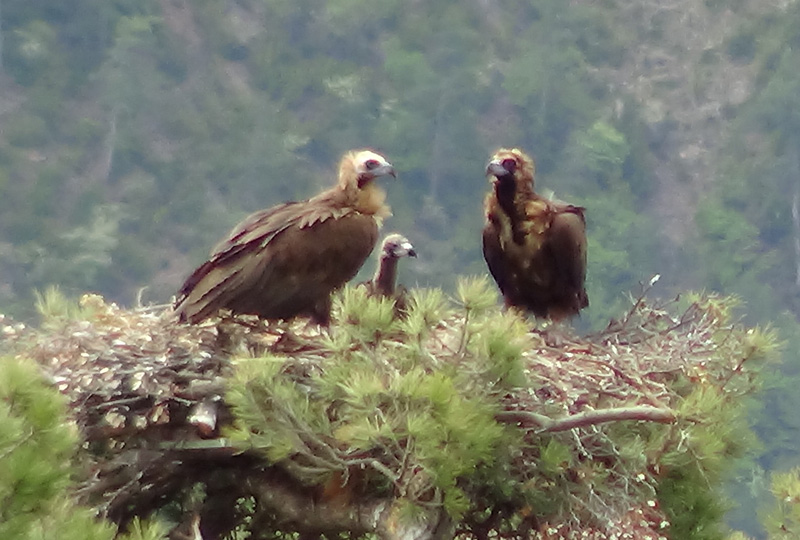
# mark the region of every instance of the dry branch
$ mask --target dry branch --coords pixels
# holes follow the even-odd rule
[[[644,406],[640,407],[618,408],[604,410],[597,410],[581,412],[562,419],[552,419],[536,413],[525,411],[505,411],[497,414],[498,420],[507,423],[514,423],[526,427],[536,428],[537,432],[544,433],[558,432],[610,422],[630,420],[663,423],[673,423],[676,418],[675,412],[669,409],[662,409],[651,407]]]
[[[193,326],[179,325],[166,312],[124,310],[89,296],[82,302],[93,309],[87,320],[59,322],[39,332],[8,324],[5,329],[7,347],[38,362],[53,385],[70,398],[73,417],[85,439],[84,469],[87,473],[77,494],[105,517],[124,524],[134,517],[154,513],[168,501],[182,501],[186,517],[199,520],[204,539],[220,538],[236,528],[244,500],[255,503],[252,525],[263,531],[276,530],[328,535],[373,533],[386,540],[422,540],[451,536],[453,527],[427,472],[412,462],[413,440],[386,441],[372,452],[354,453],[284,411],[301,443],[301,450],[276,463],[229,442],[219,429],[232,421],[223,393],[233,357],[273,354],[284,358],[282,373],[300,387],[313,389],[313,378],[322,375],[331,360],[325,337],[304,323],[272,325],[245,318]],[[604,426],[623,421],[669,424],[692,422],[676,413],[685,396],[675,389],[675,381],[714,380],[720,387],[743,370],[742,355],[726,366],[719,362],[720,336],[732,331],[718,314],[696,303],[674,316],[669,306],[652,306],[640,296],[622,321],[588,338],[566,337],[554,348],[538,329],[528,333],[522,357],[526,384],[497,396],[503,410],[496,414],[497,421],[511,429],[519,426],[523,435],[509,471],[521,485],[536,484],[543,437],[554,437],[587,463],[602,463],[606,468],[605,495],[571,496],[576,505],[567,520],[555,527],[532,519],[525,507],[474,509],[457,528],[461,537],[484,538],[490,528],[498,537],[565,538],[590,522],[601,539],[629,530],[658,533],[666,518],[645,505],[643,497],[654,492],[656,469],[626,464]],[[432,366],[464,362],[472,321],[462,312],[436,324],[422,343]],[[326,499],[322,487],[307,478],[330,478],[355,490],[345,495]],[[521,523],[515,531],[502,528],[509,515]],[[204,496],[196,503],[187,495],[201,485]],[[417,520],[408,518],[407,502],[417,505]],[[564,472],[564,478],[585,473],[576,470]],[[359,486],[385,486],[377,492]]]

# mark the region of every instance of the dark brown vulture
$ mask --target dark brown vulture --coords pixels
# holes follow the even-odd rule
[[[196,323],[210,317],[223,308],[239,314],[253,314],[266,319],[287,319],[300,315],[308,315],[317,323],[328,324],[330,319],[331,293],[354,276],[372,251],[377,240],[379,224],[390,212],[384,203],[385,193],[373,182],[378,177],[395,174],[393,167],[385,158],[368,149],[345,154],[340,164],[337,185],[305,201],[284,203],[252,214],[236,226],[227,238],[214,249],[210,258],[192,273],[179,291],[175,309],[181,321]]]
[[[406,307],[406,291],[404,287],[396,287],[398,260],[404,257],[416,257],[416,253],[411,243],[403,236],[395,232],[386,236],[382,244],[378,257],[378,266],[373,279],[362,284],[366,287],[369,295],[374,296],[383,296],[395,300],[398,311],[403,311]]]
[[[503,294],[506,306],[513,306],[531,312],[537,317],[558,321],[578,314],[581,309],[588,306],[588,298],[584,286],[586,270],[586,242],[584,208],[539,196],[534,190],[534,161],[518,149],[501,149],[493,155],[485,171],[493,186],[485,200],[486,222],[483,232],[483,253],[489,269]]]

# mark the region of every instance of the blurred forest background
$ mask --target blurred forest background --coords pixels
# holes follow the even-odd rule
[[[405,233],[421,255],[402,269],[407,285],[452,287],[457,275],[486,273],[480,250],[485,161],[498,146],[519,146],[537,157],[538,187],[587,207],[590,235],[588,288],[592,305],[577,324],[582,330],[599,329],[626,307],[626,295],[658,273],[662,277],[653,294],[671,296],[692,288],[740,295],[748,323],[773,323],[786,341],[782,367],[750,410],[763,446],[742,463],[728,487],[740,506],[730,511],[730,524],[757,536],[759,501],[766,497],[769,473],[800,464],[800,395],[794,390],[800,381],[800,2],[789,0],[327,0],[0,0],[0,311],[25,321],[34,318],[34,292],[55,284],[72,296],[92,290],[125,305],[166,301],[227,230],[249,212],[286,200],[305,198],[330,185],[341,153],[364,145],[382,151],[400,172],[398,182],[385,182],[394,214],[384,228]]]

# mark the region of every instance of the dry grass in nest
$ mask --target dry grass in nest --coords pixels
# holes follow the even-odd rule
[[[193,326],[177,323],[169,310],[126,310],[90,294],[80,301],[85,316],[75,319],[54,319],[37,331],[4,321],[5,347],[38,363],[52,384],[70,399],[72,414],[100,471],[84,482],[83,491],[111,516],[124,505],[123,490],[145,493],[145,482],[169,481],[170,469],[153,457],[130,453],[142,450],[186,458],[186,451],[214,449],[214,460],[240,454],[220,437],[220,426],[231,423],[231,415],[224,401],[226,378],[232,371],[232,357],[286,356],[282,371],[302,383],[323,372],[331,356],[329,333],[303,321],[269,324],[251,317],[229,317]],[[576,488],[558,526],[539,523],[525,533],[534,538],[577,538],[576,531],[595,531],[579,538],[643,538],[646,532],[656,539],[667,522],[654,501],[659,474],[657,455],[630,465],[622,456],[607,428],[615,422],[630,420],[668,424],[680,431],[678,409],[692,385],[712,385],[724,391],[747,392],[747,388],[727,384],[741,371],[746,357],[737,353],[721,359],[721,347],[738,351],[728,318],[712,303],[694,302],[681,311],[672,303],[651,306],[641,295],[621,320],[612,322],[605,331],[580,338],[562,327],[535,328],[525,335],[522,356],[525,383],[499,397],[503,409],[496,419],[523,431],[521,448],[512,465],[515,477],[536,483],[542,436],[551,436],[572,449],[580,463],[602,462],[606,470],[605,492],[588,497],[581,490],[592,481],[581,478],[581,466],[567,472]],[[461,362],[469,313],[453,312],[432,326],[424,339],[424,347],[434,361]],[[134,469],[121,479],[114,475],[121,462]],[[403,341],[407,336],[387,334],[381,337],[384,342]],[[157,461],[163,469],[157,475],[151,471]],[[587,529],[587,518],[596,525]],[[389,471],[400,477],[403,471]]]

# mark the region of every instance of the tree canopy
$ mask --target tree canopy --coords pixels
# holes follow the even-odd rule
[[[38,331],[11,324],[4,331],[13,352],[34,361],[65,397],[81,443],[73,459],[78,467],[73,497],[125,531],[138,518],[184,531],[198,529],[203,538],[277,538],[290,534],[393,538],[506,537],[569,538],[588,533],[595,539],[647,534],[694,539],[724,538],[720,481],[747,439],[748,429],[741,412],[758,384],[762,362],[773,354],[774,334],[732,322],[730,301],[707,295],[661,305],[637,297],[626,313],[600,333],[583,338],[550,329],[533,331],[516,312],[501,312],[487,279],[461,279],[455,299],[447,300],[439,290],[414,290],[407,317],[396,319],[391,301],[367,296],[361,288],[346,288],[337,298],[333,328],[323,333],[302,323],[273,325],[244,316],[193,326],[176,323],[170,313],[125,310],[89,295],[77,306],[52,293],[41,300],[46,322]],[[6,383],[28,392],[40,382],[11,379]],[[19,433],[4,445],[14,455],[25,436]],[[72,441],[53,434],[68,451]],[[16,464],[21,474],[35,465]],[[38,397],[30,402],[60,403]]]
[[[590,307],[576,324],[581,332],[599,332],[627,306],[626,293],[657,272],[663,276],[652,292],[666,299],[688,289],[741,297],[748,324],[773,324],[786,343],[779,368],[769,373],[765,391],[747,413],[764,446],[742,462],[733,492],[739,501],[735,525],[757,534],[756,508],[769,497],[769,471],[797,466],[796,401],[800,224],[797,98],[799,5],[776,0],[680,0],[667,5],[651,1],[484,0],[466,3],[333,0],[326,2],[271,0],[114,0],[1,0],[0,17],[0,311],[35,326],[35,292],[56,284],[73,297],[90,290],[124,306],[167,302],[185,277],[232,225],[249,212],[287,200],[306,198],[330,183],[336,159],[345,150],[369,145],[385,153],[401,173],[388,198],[395,212],[386,227],[402,232],[418,247],[419,260],[403,268],[404,282],[454,292],[457,275],[485,273],[479,241],[486,158],[499,146],[520,146],[538,159],[538,185],[588,209]]]

